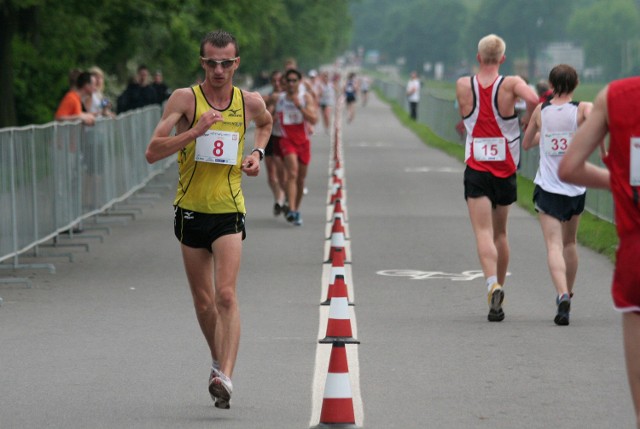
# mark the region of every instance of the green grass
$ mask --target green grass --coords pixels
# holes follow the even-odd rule
[[[582,216],[578,233],[578,240],[580,244],[608,257],[611,261],[615,262],[615,252],[618,242],[615,226],[611,223],[603,220],[585,211]],[[426,144],[442,151],[464,163],[464,146],[443,139],[438,136],[426,125],[413,121],[405,109],[396,102],[387,98],[380,92],[376,91],[378,97],[391,106],[393,112],[403,125],[411,130]],[[518,175],[518,197],[517,204],[533,215],[537,216],[533,206],[532,198],[534,187],[532,180]],[[595,85],[591,88],[585,88],[585,94],[593,93],[594,98],[601,87]]]

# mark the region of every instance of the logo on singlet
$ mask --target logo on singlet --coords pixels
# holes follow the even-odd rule
[[[238,113],[243,109],[241,108],[237,109],[228,109],[228,110],[230,113],[229,117],[240,117],[242,116]]]

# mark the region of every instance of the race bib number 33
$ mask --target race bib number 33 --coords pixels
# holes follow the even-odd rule
[[[547,155],[556,156],[560,156],[564,154],[572,140],[574,132],[551,132],[544,134],[542,141],[544,151]]]
[[[214,130],[210,130],[196,139],[195,158],[196,161],[221,164],[230,165],[235,165],[237,162],[237,157],[239,141],[239,133],[233,132]]]
[[[478,161],[506,161],[506,139],[503,137],[489,138],[473,138],[473,151],[474,159]]]

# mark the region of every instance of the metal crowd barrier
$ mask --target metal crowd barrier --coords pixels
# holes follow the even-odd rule
[[[99,119],[94,126],[85,126],[78,122],[55,122],[42,125],[0,129],[0,269],[51,268],[51,264],[21,264],[20,256],[44,243],[77,226],[85,219],[108,210],[115,204],[122,201],[144,186],[154,177],[164,171],[175,161],[175,156],[150,166],[145,160],[144,153],[155,126],[161,115],[161,108],[155,105],[123,114],[113,119]],[[11,278],[0,279],[0,283],[16,280]]]
[[[419,104],[417,120],[426,125],[436,134],[447,141],[464,144],[464,140],[456,130],[456,124],[461,121],[455,101],[442,96],[437,90],[429,90],[429,88],[422,88],[421,95],[421,100]],[[603,219],[612,222],[613,218],[613,200],[609,191],[589,189],[587,193],[586,202],[586,210]],[[386,97],[405,107],[408,113],[409,108],[406,96],[406,84],[387,80],[375,79],[374,84],[382,93]],[[535,178],[539,161],[539,150],[537,147],[526,151],[522,150],[519,169],[519,174],[531,180]],[[599,165],[603,165],[598,154],[594,154],[589,161]]]

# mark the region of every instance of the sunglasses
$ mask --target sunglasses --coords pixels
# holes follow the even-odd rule
[[[236,61],[239,57],[231,58],[232,59],[216,60],[214,59],[201,57],[201,60],[209,67],[215,69],[216,65],[221,65],[223,69],[227,69],[231,67]]]
[[[295,83],[299,81],[298,79],[287,79],[285,80],[289,83]]]

